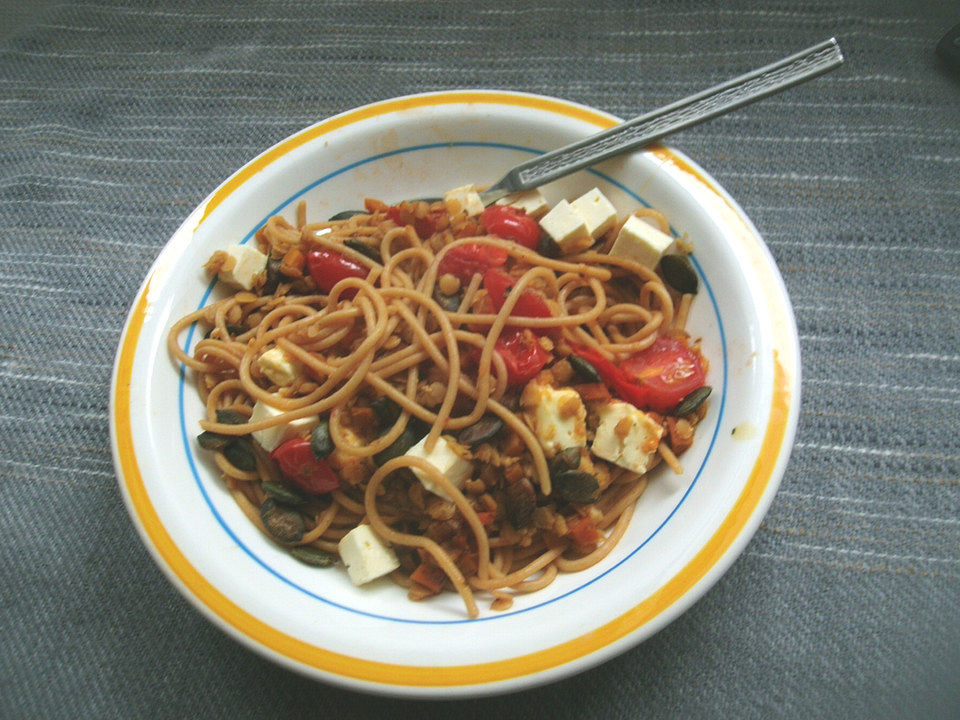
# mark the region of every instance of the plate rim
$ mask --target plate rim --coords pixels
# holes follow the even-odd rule
[[[220,184],[187,217],[166,243],[140,285],[126,318],[113,365],[110,393],[110,443],[122,497],[137,530],[157,565],[194,607],[228,634],[260,654],[302,674],[351,688],[382,694],[419,697],[479,696],[543,684],[594,666],[653,635],[684,612],[727,571],[756,532],[780,484],[795,438],[800,408],[800,354],[795,317],[786,289],[771,253],[745,212],[717,182],[684,154],[663,144],[650,148],[670,169],[700,187],[733,224],[763,285],[763,294],[775,302],[771,310],[774,383],[770,416],[755,462],[733,507],[710,538],[687,563],[651,595],[623,614],[579,636],[536,652],[479,664],[436,667],[398,665],[354,657],[308,644],[271,627],[228,599],[189,562],[165,530],[150,500],[134,453],[129,400],[130,383],[140,332],[149,307],[150,287],[166,257],[175,251],[178,239],[189,238],[223,200],[266,166],[303,144],[344,126],[389,113],[444,104],[484,103],[553,112],[606,129],[622,120],[610,114],[566,99],[503,90],[457,90],[411,94],[367,104],[322,120],[283,139],[250,160]]]

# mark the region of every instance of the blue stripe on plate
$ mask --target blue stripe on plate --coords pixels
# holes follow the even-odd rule
[[[181,434],[184,450],[196,484],[212,514],[228,536],[254,561],[272,575],[291,587],[325,604],[367,617],[409,624],[440,625],[486,622],[532,611],[558,601],[576,593],[611,573],[635,555],[655,537],[677,512],[698,482],[716,443],[725,407],[727,380],[726,338],[715,295],[699,263],[691,256],[694,265],[704,284],[716,317],[721,339],[723,364],[723,378],[717,422],[707,452],[690,485],[676,505],[658,527],[623,559],[602,573],[574,589],[544,602],[527,608],[474,619],[446,620],[420,620],[394,617],[371,613],[340,604],[310,591],[283,575],[258,556],[234,533],[214,506],[198,470],[186,425],[184,406],[185,386],[185,368],[181,367],[178,395]],[[455,142],[417,145],[371,156],[349,164],[307,185],[274,208],[241,240],[241,244],[248,242],[270,217],[276,215],[306,193],[327,181],[360,166],[405,153],[452,147],[471,147],[515,150],[531,154],[542,154],[543,151],[514,145],[486,142]],[[587,170],[591,174],[616,187],[646,207],[651,205],[623,184],[596,170]],[[197,309],[205,306],[216,284],[213,280],[201,298]],[[189,328],[184,347],[189,349],[197,325]],[[678,234],[671,226],[671,233]]]

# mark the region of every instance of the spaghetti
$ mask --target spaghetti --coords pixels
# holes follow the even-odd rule
[[[394,560],[390,574],[416,601],[450,589],[460,595],[471,618],[478,614],[476,593],[488,595],[493,609],[508,609],[515,594],[539,591],[562,572],[579,572],[603,560],[623,536],[652,468],[664,459],[675,471],[705,410],[703,380],[706,363],[684,329],[693,295],[672,289],[651,267],[610,251],[624,223],[616,223],[585,247],[565,255],[544,232],[504,232],[488,212],[472,217],[454,203],[418,201],[391,206],[368,198],[363,212],[325,222],[307,222],[305,205],[298,208],[296,225],[274,216],[256,233],[255,244],[266,265],[243,278],[243,263],[256,255],[219,250],[206,266],[236,288],[230,295],[175,322],[167,340],[171,355],[191,370],[206,408],[199,443],[210,451],[231,495],[255,526],[308,563],[333,564],[353,530],[367,525]],[[180,347],[179,335],[196,322],[210,329],[189,354]],[[636,213],[665,230],[667,220],[655,210]]]

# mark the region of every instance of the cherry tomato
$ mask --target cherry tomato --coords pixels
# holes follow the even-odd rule
[[[525,382],[536,376],[550,360],[550,356],[540,344],[536,335],[527,329],[507,327],[501,333],[495,344],[495,350],[504,361],[508,372],[508,384],[516,384]]]
[[[438,277],[448,273],[454,275],[463,283],[468,283],[476,273],[483,274],[490,268],[499,267],[506,263],[508,256],[508,252],[502,248],[472,243],[468,243],[450,249],[441,259],[438,268]]]
[[[675,407],[686,396],[694,390],[704,385],[705,377],[700,357],[681,340],[676,338],[663,336],[659,338],[649,347],[633,355],[620,364],[621,369],[636,382],[646,389],[650,408],[659,412],[667,412]]]
[[[514,278],[501,270],[492,269],[485,271],[483,284],[497,313],[503,305],[507,294],[515,282]],[[524,290],[521,294],[511,311],[511,316],[541,318],[551,317],[552,313],[542,296],[536,292],[529,290]]]
[[[520,209],[505,205],[492,205],[481,212],[481,221],[488,233],[501,238],[514,240],[519,244],[531,250],[536,250],[540,240],[540,229],[537,222]]]
[[[339,478],[327,462],[314,456],[308,439],[297,438],[285,441],[271,452],[270,456],[278,465],[284,476],[300,489],[311,494],[322,494],[337,489],[340,484]]]
[[[310,251],[307,255],[307,265],[311,276],[321,291],[328,294],[338,282],[344,279],[353,277],[360,278],[367,278],[368,270],[363,264],[331,250],[322,249]]]

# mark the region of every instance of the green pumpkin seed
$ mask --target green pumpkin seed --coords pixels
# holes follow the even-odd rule
[[[196,437],[199,445],[206,450],[223,451],[228,445],[234,441],[235,437],[220,434],[208,431],[204,431]]]
[[[576,470],[580,467],[581,459],[580,449],[577,447],[571,447],[560,452],[548,461],[548,467],[551,478],[554,478],[564,472],[571,470]]]
[[[232,337],[238,335],[242,334],[248,330],[245,325],[233,323],[227,323],[226,328],[228,335]],[[210,338],[213,332],[217,328],[213,327],[207,332],[204,337],[206,339]]]
[[[275,292],[279,284],[284,278],[280,270],[282,263],[282,258],[274,258],[270,257],[267,261],[266,268],[266,278],[264,284],[261,289],[261,293],[269,295]]]
[[[332,440],[329,429],[329,420],[322,417],[311,433],[310,444],[313,455],[318,459],[326,458],[335,450],[335,446]]]
[[[380,252],[376,249],[359,240],[351,238],[344,241],[345,246],[360,253],[374,261],[382,264],[383,260]]]
[[[329,567],[334,565],[337,561],[337,557],[318,548],[310,546],[297,546],[290,549],[290,553],[298,560],[306,564],[317,567]]]
[[[243,424],[248,421],[248,417],[239,411],[231,409],[221,409],[216,411],[216,418],[218,423],[225,424]]]
[[[435,287],[433,293],[433,298],[445,312],[455,312],[459,309],[462,298],[461,293],[455,293],[451,295],[446,295],[440,291],[438,287]]]
[[[302,516],[296,511],[285,507],[279,504],[272,498],[267,498],[260,508],[260,517],[266,529],[271,536],[285,543],[293,543],[302,539],[304,532],[304,524]]]
[[[377,466],[381,466],[390,460],[403,455],[421,439],[425,433],[420,428],[416,422],[411,418],[408,422],[407,426],[397,439],[386,448],[373,456],[374,462]]]
[[[508,520],[515,529],[520,529],[528,526],[532,519],[533,513],[536,508],[536,493],[530,481],[526,478],[522,478],[508,485],[505,492],[505,512]]]
[[[301,506],[307,502],[306,498],[297,492],[280,483],[269,481],[263,481],[260,485],[267,495],[283,505],[294,507]]]
[[[578,355],[572,354],[567,357],[568,361],[573,368],[577,375],[591,383],[597,383],[602,381],[600,375],[591,363]]]
[[[665,255],[660,262],[661,271],[667,283],[680,293],[696,294],[698,290],[698,278],[690,260],[686,255]]]
[[[400,416],[401,412],[400,406],[387,396],[381,396],[370,403],[370,406],[377,415],[380,422],[380,426],[385,429],[393,426],[393,425]]]
[[[357,215],[367,214],[365,210],[346,210],[337,213],[331,216],[327,221],[340,221],[348,219],[353,217]]]
[[[459,433],[458,438],[460,442],[472,447],[475,447],[481,444],[492,440],[503,427],[503,422],[498,416],[488,414],[485,415],[473,425],[464,429]]]
[[[684,397],[671,414],[677,416],[685,416],[697,410],[701,404],[705,401],[712,391],[711,386],[702,386]]]
[[[538,254],[550,258],[560,258],[562,251],[558,243],[548,235],[542,232],[537,248]]]
[[[595,477],[583,471],[577,470],[568,470],[557,475],[553,480],[553,495],[560,500],[576,504],[587,504],[595,502],[599,499],[600,491],[598,482]]]
[[[227,460],[235,467],[240,470],[247,471],[255,471],[257,468],[256,455],[251,442],[247,437],[239,437],[234,439],[222,451]]]

